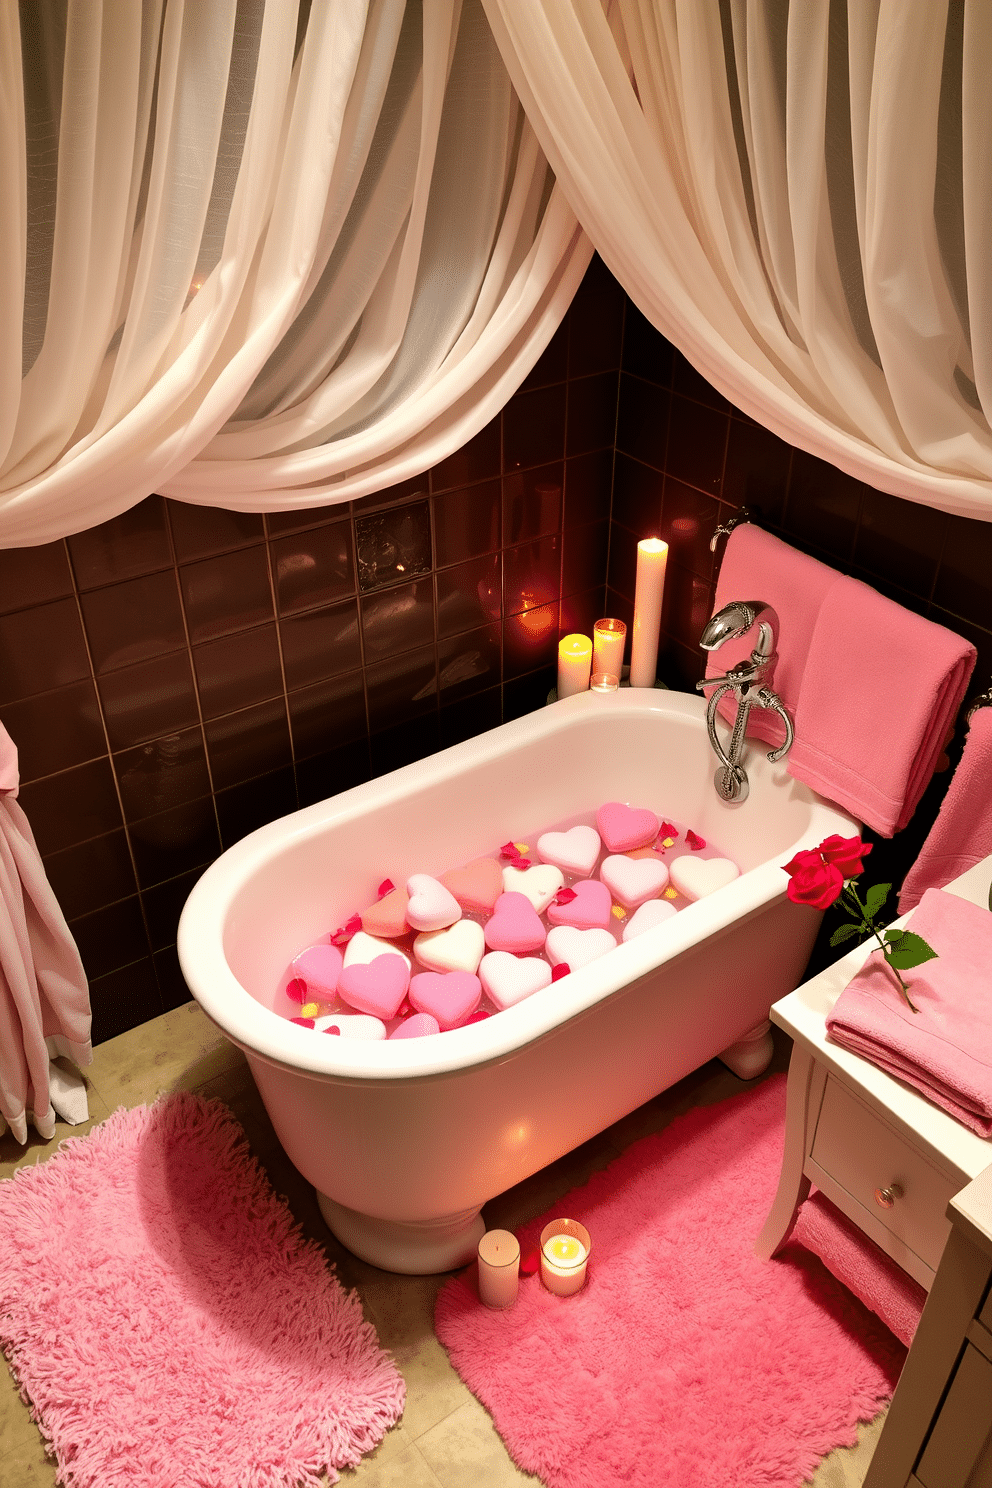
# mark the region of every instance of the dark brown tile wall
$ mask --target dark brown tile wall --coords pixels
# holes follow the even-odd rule
[[[595,259],[565,321],[516,397],[476,438],[422,477],[350,504],[263,517],[185,505],[155,497],[93,530],[36,549],[0,551],[0,717],[19,747],[23,805],[90,977],[96,1043],[187,999],[174,946],[179,913],[196,878],[221,850],[267,821],[542,705],[554,684],[557,638],[602,616],[625,296]]]

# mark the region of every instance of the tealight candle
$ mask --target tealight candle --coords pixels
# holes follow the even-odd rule
[[[594,672],[590,680],[590,691],[603,693],[616,691],[619,687],[619,675],[606,673]]]
[[[541,1233],[541,1275],[544,1286],[556,1295],[565,1296],[575,1293],[585,1285],[587,1262],[591,1247],[591,1239],[585,1227],[575,1220],[562,1219],[550,1222]]]
[[[576,633],[565,636],[559,643],[557,692],[559,700],[589,689],[593,648],[592,642],[587,636]]]
[[[485,1305],[493,1308],[504,1309],[512,1305],[517,1298],[520,1255],[520,1246],[513,1232],[498,1229],[485,1232],[478,1245],[478,1281],[480,1298]]]
[[[593,639],[594,643],[593,672],[615,675],[619,677],[622,673],[623,656],[626,636],[626,624],[616,619],[606,618],[595,622]]]
[[[656,678],[662,604],[668,549],[668,544],[654,537],[638,542],[633,626],[630,671],[630,686],[635,687],[653,687]]]

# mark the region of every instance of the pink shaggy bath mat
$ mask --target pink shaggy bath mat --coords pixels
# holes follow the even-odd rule
[[[362,1316],[360,1302],[332,1277],[320,1246],[301,1237],[292,1216],[250,1153],[243,1131],[221,1102],[179,1092],[146,1107],[118,1111],[85,1137],[68,1141],[51,1158],[0,1184],[0,1341],[59,1469],[58,1482],[77,1488],[318,1488],[320,1472],[359,1463],[398,1418],[404,1402],[404,1381]]]
[[[474,1264],[447,1284],[437,1299],[435,1329],[463,1380],[485,1405],[516,1463],[554,1488],[613,1488],[797,1488],[829,1450],[856,1440],[856,1423],[871,1419],[892,1394],[906,1352],[887,1329],[800,1246],[790,1246],[773,1262],[758,1261],[752,1249],[776,1189],[783,1146],[784,1077],[774,1077],[752,1091],[683,1116],[658,1135],[646,1138],[518,1234],[525,1255],[550,1217],[569,1215],[587,1226],[593,1241],[585,1289],[560,1299],[544,1289],[538,1276],[522,1280],[516,1305],[504,1312],[489,1310],[478,1301]]]

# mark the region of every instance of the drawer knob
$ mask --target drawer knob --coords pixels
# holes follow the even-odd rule
[[[876,1188],[874,1192],[875,1201],[881,1207],[887,1209],[892,1208],[896,1200],[902,1197],[904,1192],[902,1186],[897,1183],[893,1183],[884,1188]]]

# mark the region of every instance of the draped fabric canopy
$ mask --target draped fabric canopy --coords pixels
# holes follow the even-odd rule
[[[46,5],[0,5],[0,487],[0,547],[36,544],[93,526],[157,490],[187,501],[242,510],[281,510],[343,501],[418,474],[460,446],[494,416],[523,379],[558,326],[593,252],[554,181],[499,58],[478,0],[313,0],[56,0]]]
[[[786,439],[882,490],[958,514],[992,520],[992,278],[992,94],[986,78],[992,47],[992,4],[874,0],[789,5],[781,0],[483,0],[503,58],[556,177],[599,254],[644,313],[730,401]]]

